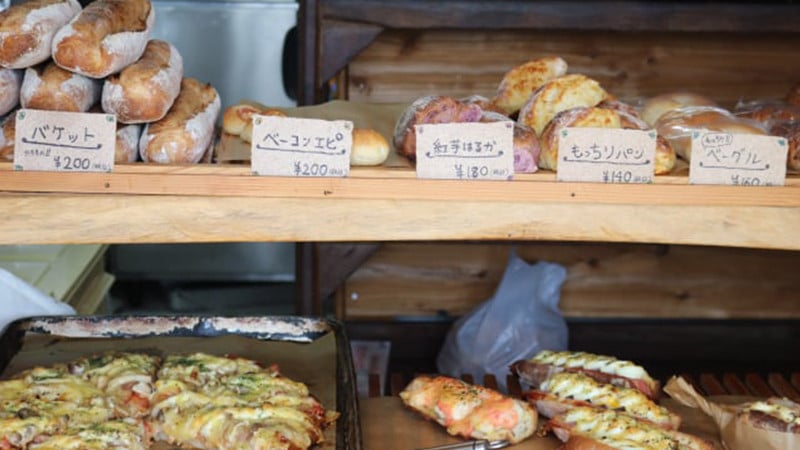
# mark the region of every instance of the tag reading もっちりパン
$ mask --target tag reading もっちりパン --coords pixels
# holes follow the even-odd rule
[[[654,130],[636,130],[605,128],[567,128],[559,131],[557,181],[612,183],[651,183],[654,176],[654,164],[657,134]]]
[[[14,170],[81,172],[109,172],[113,170],[116,144],[116,117],[110,114],[100,113],[83,113],[21,109],[16,112],[15,144],[14,151]]]
[[[353,123],[349,121],[329,121],[316,119],[294,118],[255,115],[253,119],[253,133],[251,147],[251,171],[257,175],[309,177],[345,177],[349,175],[350,153],[352,149],[352,137]]]
[[[486,123],[460,123],[416,125],[416,172],[418,178],[473,180],[511,180],[514,172],[513,137],[513,121]]]

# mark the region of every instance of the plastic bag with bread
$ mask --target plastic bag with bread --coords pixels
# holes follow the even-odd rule
[[[742,134],[767,135],[767,131],[764,126],[753,120],[738,117],[726,110],[721,108],[708,106],[699,106],[675,109],[662,115],[656,123],[658,134],[666,139],[677,155],[687,161],[691,161],[691,153],[692,131],[703,130]]]

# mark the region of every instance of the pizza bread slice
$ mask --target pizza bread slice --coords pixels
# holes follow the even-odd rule
[[[143,417],[149,413],[151,397],[153,393],[155,377],[160,358],[142,353],[126,352],[110,352],[104,354],[83,358],[70,362],[67,366],[71,374],[79,377],[93,384],[107,394],[115,410],[125,417]]]
[[[616,410],[640,419],[645,420],[666,429],[677,429],[680,424],[680,416],[657,404],[638,390],[599,382],[584,374],[571,372],[562,372],[552,376],[539,385],[539,389],[530,391],[525,393],[525,398],[536,406],[539,412],[546,417],[552,417],[575,407],[584,406]]]
[[[149,448],[150,441],[145,429],[145,425],[140,421],[127,419],[129,420],[114,420],[95,424],[75,429],[71,429],[63,433],[49,437],[40,442],[30,445],[28,450],[106,450],[111,449],[144,450]]]
[[[510,367],[512,373],[517,375],[524,382],[535,388],[551,376],[561,372],[579,372],[591,377],[600,382],[637,389],[650,398],[656,400],[660,393],[660,383],[651,377],[643,367],[632,362],[618,359],[614,357],[583,352],[543,350],[532,358],[515,362]]]

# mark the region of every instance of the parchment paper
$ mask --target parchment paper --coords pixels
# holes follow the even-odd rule
[[[712,398],[705,398],[697,392],[685,379],[678,377],[672,377],[663,390],[667,393],[676,401],[688,407],[697,409],[706,414],[717,427],[724,447],[730,450],[800,450],[800,441],[794,433],[785,433],[757,428],[744,421],[737,418],[736,414],[741,408],[745,402],[756,400],[752,398],[738,398],[736,403],[723,402]]]
[[[327,410],[336,410],[336,340],[332,332],[311,343],[302,343],[259,340],[240,336],[198,337],[149,337],[129,339],[120,338],[86,339],[68,339],[45,335],[26,335],[21,349],[12,359],[3,374],[3,378],[33,366],[65,362],[94,353],[112,350],[118,351],[137,350],[156,355],[164,355],[170,353],[182,353],[203,352],[219,355],[230,354],[256,360],[265,365],[278,364],[282,374],[307,385],[312,394],[316,396]],[[324,430],[324,442],[315,449],[336,449],[336,423]],[[172,446],[155,444],[152,449],[175,448]]]
[[[394,127],[397,119],[409,104],[373,104],[336,100],[323,104],[311,106],[290,108],[270,108],[279,109],[291,117],[304,118],[313,118],[327,120],[351,120],[356,128],[368,128],[373,129],[382,135],[391,146]],[[238,162],[249,163],[250,157],[250,144],[234,136],[222,133],[217,146],[215,158],[216,162]],[[389,156],[382,166],[387,167],[411,167],[411,163],[405,158],[391,150]],[[270,107],[248,100],[241,100],[239,103],[252,105],[263,108]]]

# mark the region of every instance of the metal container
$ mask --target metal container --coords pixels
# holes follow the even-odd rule
[[[350,347],[342,326],[337,321],[292,316],[268,317],[144,316],[60,316],[22,319],[11,323],[0,337],[0,373],[7,376],[33,366],[65,362],[81,356],[106,351],[146,351],[152,353],[187,353],[202,351],[214,354],[231,354],[254,359],[265,364],[277,363],[283,374],[308,385],[311,392],[329,409],[335,408],[341,416],[325,433],[325,442],[316,448],[325,449],[362,450],[360,425],[357,404],[356,385]]]

